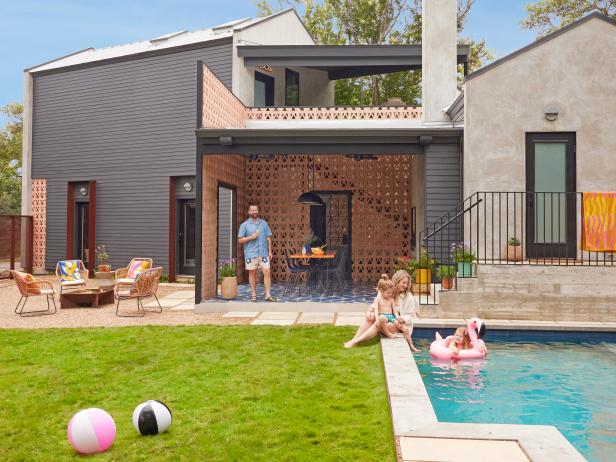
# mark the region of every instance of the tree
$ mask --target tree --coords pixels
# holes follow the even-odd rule
[[[526,4],[527,18],[521,22],[522,27],[531,30],[536,30],[539,37],[546,35],[592,12],[598,12],[610,17],[616,19],[616,0],[540,0]]]
[[[1,110],[8,118],[6,125],[0,131],[0,214],[17,214],[21,213],[21,177],[22,155],[23,106],[18,103],[12,103],[3,107]]]
[[[279,7],[288,6],[297,7],[303,11],[303,20],[308,30],[319,44],[388,44],[397,45],[421,43],[421,0],[279,0]],[[400,97],[406,104],[417,105],[421,97],[421,71],[412,71],[340,80],[336,81],[336,105],[356,105],[379,104],[392,97]],[[461,39],[465,43],[471,44],[469,71],[479,67],[486,61],[492,59],[492,55],[485,45],[485,41],[475,42],[469,39]],[[475,0],[458,0],[458,32],[462,30],[467,16]],[[266,0],[258,0],[257,6],[260,16],[274,13],[274,7]]]

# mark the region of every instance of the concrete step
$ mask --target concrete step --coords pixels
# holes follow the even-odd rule
[[[613,321],[616,317],[616,301],[613,297],[552,294],[520,293],[456,292],[441,293],[440,305],[422,306],[420,312],[422,317],[426,315],[435,315],[439,317],[445,317],[468,318],[474,316],[496,319],[547,320],[596,321]]]
[[[496,319],[549,320],[613,321],[616,317],[616,267],[561,266],[507,265],[477,265],[477,278],[458,278],[458,291],[447,291],[439,293],[438,306],[422,305],[420,312],[422,316],[455,317],[465,318],[478,316]]]

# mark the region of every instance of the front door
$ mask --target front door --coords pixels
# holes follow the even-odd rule
[[[526,141],[527,221],[526,231],[527,255],[531,258],[576,258],[576,180],[575,133],[528,133]]]
[[[182,200],[178,201],[178,225],[179,269],[179,273],[183,275],[195,275],[195,228],[196,212],[194,199]]]

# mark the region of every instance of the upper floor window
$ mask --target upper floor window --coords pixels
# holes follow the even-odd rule
[[[254,107],[274,106],[274,93],[275,79],[272,77],[256,71],[255,70],[254,92]]]
[[[285,106],[299,106],[299,73],[289,69],[285,69]]]

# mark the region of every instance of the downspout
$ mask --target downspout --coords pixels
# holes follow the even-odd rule
[[[24,71],[24,86],[23,109],[23,128],[22,151],[22,182],[21,205],[21,215],[32,215],[32,193],[31,189],[32,171],[32,133],[33,99],[33,79],[32,74],[28,71]]]
[[[23,119],[22,138],[22,180],[21,203],[21,214],[31,216],[32,212],[32,126],[33,100],[33,78],[31,73],[26,70],[24,76],[23,111],[22,115]],[[30,251],[27,250],[28,240],[34,237],[28,233],[28,226],[22,226],[20,234],[20,261],[22,268],[26,268],[30,265],[26,261],[26,254],[32,255],[34,243],[30,242]]]

